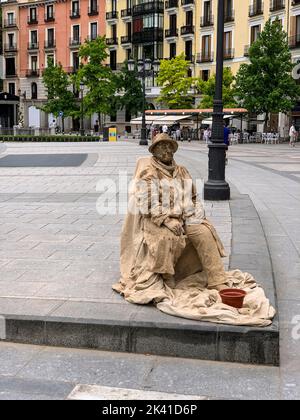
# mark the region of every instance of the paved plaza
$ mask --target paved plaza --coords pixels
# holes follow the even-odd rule
[[[102,353],[85,350],[62,350],[5,344],[0,344],[0,396],[9,398],[9,383],[19,385],[17,394],[22,395],[26,382],[37,388],[33,395],[66,398],[75,385],[82,384],[149,390],[216,398],[237,398],[300,398],[300,367],[299,360],[300,341],[297,327],[300,320],[300,243],[299,212],[300,190],[300,149],[291,150],[288,145],[233,145],[230,150],[226,177],[232,186],[233,196],[248,195],[255,207],[263,228],[264,238],[259,237],[251,228],[251,220],[233,255],[232,236],[243,221],[235,218],[231,203],[205,203],[208,217],[214,222],[226,247],[228,257],[224,262],[227,268],[231,262],[243,270],[263,273],[268,263],[276,281],[281,336],[281,369],[178,359],[182,380],[177,380],[176,359],[149,357],[143,362],[143,356]],[[0,238],[0,314],[62,317],[94,319],[100,317],[112,320],[113,314],[134,320],[142,309],[129,305],[111,290],[111,285],[119,279],[119,240],[124,215],[99,215],[95,205],[100,196],[99,183],[107,178],[118,181],[120,171],[132,176],[137,158],[147,155],[147,150],[126,141],[113,144],[97,143],[61,144],[10,144],[0,150],[0,207],[1,215]],[[200,185],[207,173],[207,148],[197,143],[184,144],[178,149],[177,162],[187,166]],[[108,370],[113,357],[129,369],[134,360],[143,364],[143,373],[126,377],[110,376]],[[64,370],[66,358],[77,360],[86,355],[86,361],[93,360],[89,366],[85,366],[83,361],[76,375],[76,367],[68,367],[75,377],[61,376],[61,393],[52,391],[58,370]],[[106,367],[103,372],[97,370],[97,376],[89,374],[96,361]],[[160,384],[155,380],[166,366],[170,366],[169,373]],[[221,388],[220,383],[226,383],[229,371],[233,374],[232,387]],[[19,360],[18,369],[11,368],[6,371],[9,357],[14,367],[13,359]],[[198,382],[192,372],[198,372],[199,381],[192,392],[190,381]],[[34,155],[43,155],[42,164],[38,165]],[[263,240],[267,240],[268,254],[263,245]],[[53,159],[54,154],[60,154],[60,160]],[[208,376],[211,371],[210,381],[203,380]],[[50,382],[42,385],[43,378]],[[47,372],[46,378],[41,374]]]

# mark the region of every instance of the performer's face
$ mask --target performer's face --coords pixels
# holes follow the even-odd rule
[[[174,149],[171,143],[167,142],[159,142],[155,147],[153,151],[153,154],[157,159],[166,164],[168,164],[172,163],[174,154]]]

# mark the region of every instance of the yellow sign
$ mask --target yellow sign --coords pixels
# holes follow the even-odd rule
[[[117,141],[117,129],[115,128],[109,128],[109,141]]]

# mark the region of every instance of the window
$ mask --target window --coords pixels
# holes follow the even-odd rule
[[[116,40],[117,38],[117,25],[113,25],[112,24],[111,29],[112,38]]]
[[[79,58],[78,52],[73,52],[72,57],[73,65],[73,69],[75,73],[79,68],[80,63]]]
[[[15,58],[11,57],[13,58],[6,58],[6,76],[15,76],[16,74],[15,62]]]
[[[98,0],[90,0],[90,13],[97,13],[98,11]]]
[[[177,27],[177,15],[175,14],[171,15],[170,15],[169,19],[170,19],[169,23],[170,29],[171,34],[172,34],[176,33]]]
[[[38,67],[37,62],[38,64],[38,60],[37,56],[31,56],[31,69],[33,72],[37,72]]]
[[[193,42],[190,40],[189,40],[185,42],[185,52],[186,58],[188,61],[192,61]]]
[[[192,11],[188,11],[187,13],[186,11],[186,26],[193,26],[193,13]]]
[[[37,82],[36,84],[35,82],[31,84],[31,99],[37,99]]]
[[[14,13],[11,13],[11,12],[7,14],[7,17],[8,25],[13,25],[14,23]]]
[[[96,21],[95,23],[91,23],[90,28],[91,39],[93,40],[97,38],[98,34],[98,26]]]
[[[171,59],[176,57],[176,43],[170,43],[170,59]]]
[[[47,46],[50,47],[54,47],[55,45],[54,34],[54,30],[52,27],[51,29],[47,29],[47,42],[48,40]]]
[[[203,81],[208,81],[210,76],[210,70],[203,70],[200,75],[200,77],[201,77]]]
[[[75,17],[78,17],[80,13],[79,10],[79,1],[75,0],[76,1],[72,1],[72,4],[71,15]]]
[[[259,34],[261,30],[261,25],[256,25],[251,27],[251,44],[253,44],[258,38]]]
[[[202,53],[203,57],[208,58],[210,57],[211,53],[211,35],[207,35],[202,37]]]
[[[12,95],[15,95],[15,83],[9,83],[8,86],[8,93]]]
[[[37,8],[35,7],[31,8],[29,10],[29,18],[30,22],[37,22]]]
[[[212,9],[211,6],[211,1],[205,1],[204,4],[204,21],[206,22],[210,22],[211,18]]]
[[[110,52],[110,67],[112,70],[116,70],[117,68],[117,51],[113,50],[111,51]]]
[[[8,34],[8,44],[9,48],[13,48],[14,46],[14,34]]]
[[[74,41],[78,41],[79,43],[80,35],[80,26],[78,25],[74,25],[72,30],[73,34],[73,39]]]
[[[35,29],[35,31],[31,31],[30,34],[30,42],[32,46],[33,47],[37,47],[38,39],[38,33]]]
[[[49,5],[48,7],[47,5],[46,12],[46,19],[49,20],[53,20],[54,18],[54,7],[53,5]]]

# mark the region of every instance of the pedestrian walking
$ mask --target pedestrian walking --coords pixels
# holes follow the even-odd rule
[[[291,147],[295,147],[296,145],[297,134],[298,134],[296,129],[294,125],[295,124],[293,124],[290,129],[289,133],[290,141],[290,145]]]

